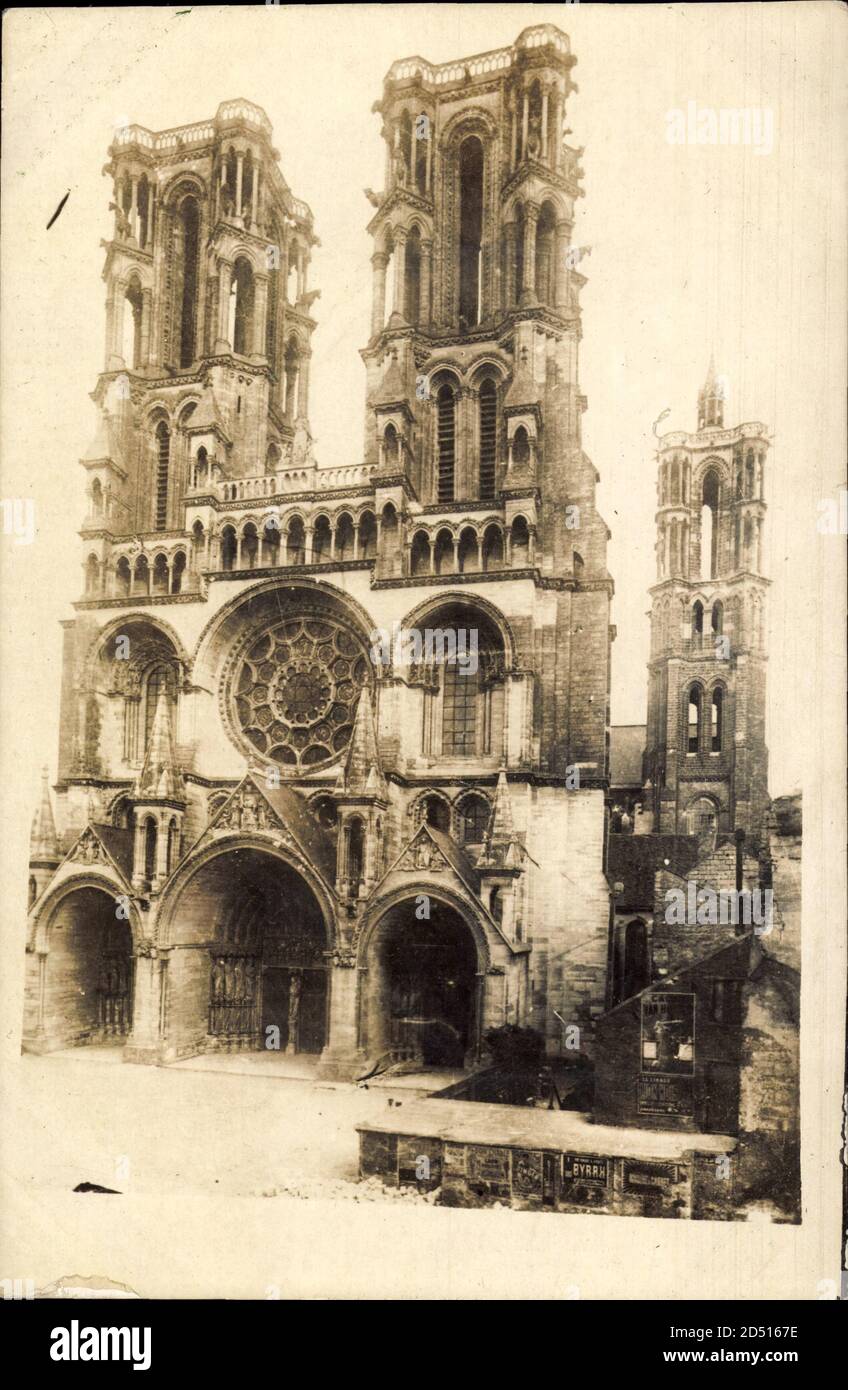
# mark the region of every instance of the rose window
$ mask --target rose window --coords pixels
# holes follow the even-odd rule
[[[366,644],[353,629],[334,618],[305,616],[281,621],[252,636],[234,674],[231,697],[237,725],[252,747],[262,755],[291,769],[312,768],[336,760],[348,745],[359,692],[369,683],[370,665]]]

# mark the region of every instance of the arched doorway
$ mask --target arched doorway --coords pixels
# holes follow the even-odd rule
[[[376,925],[369,942],[365,1049],[370,1057],[390,1052],[395,1060],[414,1060],[431,1067],[462,1067],[477,1050],[477,951],[471,931],[458,910],[434,898],[411,897],[391,907]],[[422,908],[430,912],[428,917],[419,917]]]
[[[640,919],[635,919],[626,925],[623,935],[623,955],[621,981],[619,1000],[628,999],[641,992],[650,982],[650,963],[647,930],[646,924]]]
[[[718,812],[716,804],[712,797],[702,796],[694,799],[687,807],[685,814],[687,833],[691,835],[700,836],[708,833],[718,826]]]
[[[255,1050],[319,1054],[327,1042],[327,937],[324,915],[313,890],[298,871],[276,855],[254,848],[237,848],[217,854],[193,874],[175,905],[171,934],[174,945],[169,973],[168,1039],[179,1047],[192,1031],[204,1033],[206,1049],[230,1051]]]
[[[123,1045],[132,1027],[133,977],[133,946],[130,925],[118,916],[118,899],[104,889],[86,885],[66,894],[50,917],[47,930],[47,950],[37,1029],[54,1046],[72,1046],[95,1043]]]

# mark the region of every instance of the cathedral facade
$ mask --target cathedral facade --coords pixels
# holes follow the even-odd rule
[[[105,244],[106,328],[104,367],[93,394],[99,424],[84,460],[89,508],[83,524],[83,589],[65,626],[56,814],[46,781],[32,836],[24,1047],[40,1051],[112,1039],[130,1061],[162,1063],[206,1051],[277,1048],[319,1056],[323,1074],[352,1077],[381,1055],[462,1067],[480,1059],[487,1030],[512,1022],[542,1030],[551,1055],[563,1048],[563,1025],[578,1025],[588,1051],[604,1003],[610,901],[604,870],[612,584],[606,565],[607,527],[595,508],[596,469],[581,447],[580,276],[570,248],[582,169],[562,134],[574,60],[566,35],[548,25],[525,30],[510,48],[435,67],[417,57],[393,64],[376,105],[386,150],[384,190],[370,191],[373,285],[362,453],[331,467],[313,456],[309,371],[318,293],[308,282],[314,218],[285,182],[265,112],[245,100],[223,102],[212,119],[161,133],[130,125],[109,147],[114,232]]]

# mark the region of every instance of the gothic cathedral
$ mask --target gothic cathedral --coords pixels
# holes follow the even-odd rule
[[[94,439],[84,458],[89,506],[82,528],[84,589],[65,628],[56,817],[46,782],[32,837],[24,1046],[40,1051],[112,1039],[130,1062],[165,1062],[218,1048],[312,1053],[323,1075],[353,1077],[382,1055],[456,1067],[475,1064],[488,1030],[509,1022],[541,1029],[553,1056],[563,1049],[563,1025],[577,1024],[590,1054],[595,1021],[604,1008],[609,904],[604,868],[612,582],[606,566],[607,526],[594,506],[598,472],[581,447],[581,277],[569,252],[582,169],[563,137],[574,60],[563,32],[537,25],[506,49],[435,67],[416,57],[392,65],[377,104],[385,150],[384,190],[370,191],[373,282],[363,454],[344,462],[315,459],[310,426],[310,364],[318,291],[309,286],[313,215],[285,181],[266,114],[246,100],[225,101],[210,120],[155,133],[135,124],[118,132],[109,152],[114,230],[105,245],[106,333]],[[699,650],[715,632],[743,633],[747,667],[762,662],[757,541],[761,519],[762,440],[725,435],[708,412],[700,436],[663,440],[660,505],[663,549],[655,609],[649,742],[658,829],[675,822],[683,783],[726,818],[764,795],[750,748],[763,714],[738,681],[734,701]],[[668,733],[685,684],[690,698],[689,748]],[[679,640],[671,608],[692,607],[691,632]],[[695,489],[712,518],[709,543],[694,507]],[[713,558],[706,578],[694,578],[705,546]]]

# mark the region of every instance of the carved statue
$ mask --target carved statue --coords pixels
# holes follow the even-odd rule
[[[299,1012],[303,980],[302,973],[298,971],[292,971],[289,990],[288,1031],[288,1040],[286,1048],[286,1053],[293,1054],[297,1052],[297,1041]]]
[[[539,160],[542,148],[541,135],[541,124],[539,116],[535,116],[530,120],[528,133],[527,148],[528,155],[531,160]]]
[[[116,218],[116,229],[120,237],[129,237],[131,233],[131,223],[125,212],[121,207],[114,203],[109,203],[109,210],[115,212]]]
[[[100,862],[103,857],[99,842],[91,831],[87,830],[81,837],[74,855],[74,859],[88,865]]]
[[[293,442],[292,457],[294,467],[309,466],[313,462],[312,453],[312,442],[304,422],[300,421],[296,428]]]
[[[415,863],[417,868],[427,869],[431,867],[433,857],[431,844],[428,838],[422,837],[419,841],[416,847],[415,858]]]
[[[212,995],[214,1004],[219,1004],[223,1003],[225,981],[224,976],[224,958],[220,958],[213,963],[212,974]]]

